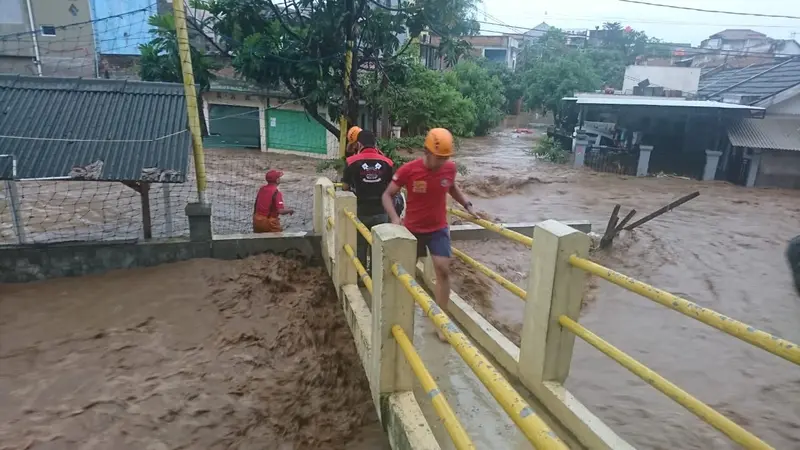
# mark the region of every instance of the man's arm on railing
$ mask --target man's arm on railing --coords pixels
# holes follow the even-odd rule
[[[400,191],[401,187],[396,183],[392,180],[384,192],[381,199],[382,200],[382,204],[390,219],[390,222],[394,224],[400,224],[401,220],[396,211],[394,205],[393,197]]]
[[[451,196],[466,209],[467,212],[474,216],[476,215],[474,210],[473,205],[467,198],[457,185],[453,184],[449,191]]]

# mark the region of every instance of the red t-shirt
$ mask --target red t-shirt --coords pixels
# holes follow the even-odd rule
[[[278,184],[267,184],[260,188],[256,198],[256,213],[263,216],[270,217],[278,217],[278,211],[284,208],[284,203],[282,194],[278,189]]]
[[[405,164],[397,170],[393,178],[394,183],[402,187],[406,187],[407,193],[405,219],[405,226],[413,233],[428,233],[447,228],[446,198],[450,188],[455,184],[456,166],[453,161],[448,161],[436,171],[429,170],[424,164],[423,159],[418,159]]]

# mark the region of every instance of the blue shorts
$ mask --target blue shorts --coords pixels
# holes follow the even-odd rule
[[[450,257],[452,256],[450,235],[448,226],[444,228],[430,233],[412,233],[417,239],[417,258],[421,258],[427,256],[426,247],[432,256]]]

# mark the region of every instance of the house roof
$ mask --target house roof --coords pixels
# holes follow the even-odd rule
[[[722,102],[699,100],[687,100],[680,98],[645,96],[615,95],[599,95],[583,96],[579,94],[577,97],[565,97],[564,100],[569,100],[576,99],[578,105],[609,105],[632,106],[648,106],[671,107],[694,108],[705,108],[762,112],[764,108]]]
[[[728,136],[733,146],[778,150],[800,151],[800,118],[788,116],[769,116],[762,120],[742,119],[732,123],[728,128]]]
[[[698,93],[699,97],[711,99],[718,99],[728,95],[755,96],[759,101],[773,96],[800,83],[800,57],[779,62],[749,66],[741,69],[726,69],[705,77],[701,78]]]
[[[726,29],[722,31],[714,34],[709,37],[710,39],[716,38],[728,40],[737,40],[758,39],[762,39],[767,37],[766,35],[756,31],[749,29]]]
[[[0,117],[0,153],[12,155],[16,162],[16,179],[43,178],[68,179],[89,179],[95,181],[144,181],[185,182],[191,138],[188,127],[183,84],[118,80],[0,75],[0,103],[3,113]],[[7,157],[0,159],[0,179],[11,177]]]

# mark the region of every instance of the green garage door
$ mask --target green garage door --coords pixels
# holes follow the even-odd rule
[[[259,111],[257,107],[237,106],[210,104],[210,118],[209,135],[204,140],[204,145],[208,147],[247,147],[260,148],[260,138]]]
[[[306,115],[304,111],[299,111],[272,109],[268,111],[267,123],[268,127],[267,132],[268,136],[269,148],[281,150],[290,150],[310,153],[327,154],[326,129],[320,124]]]

